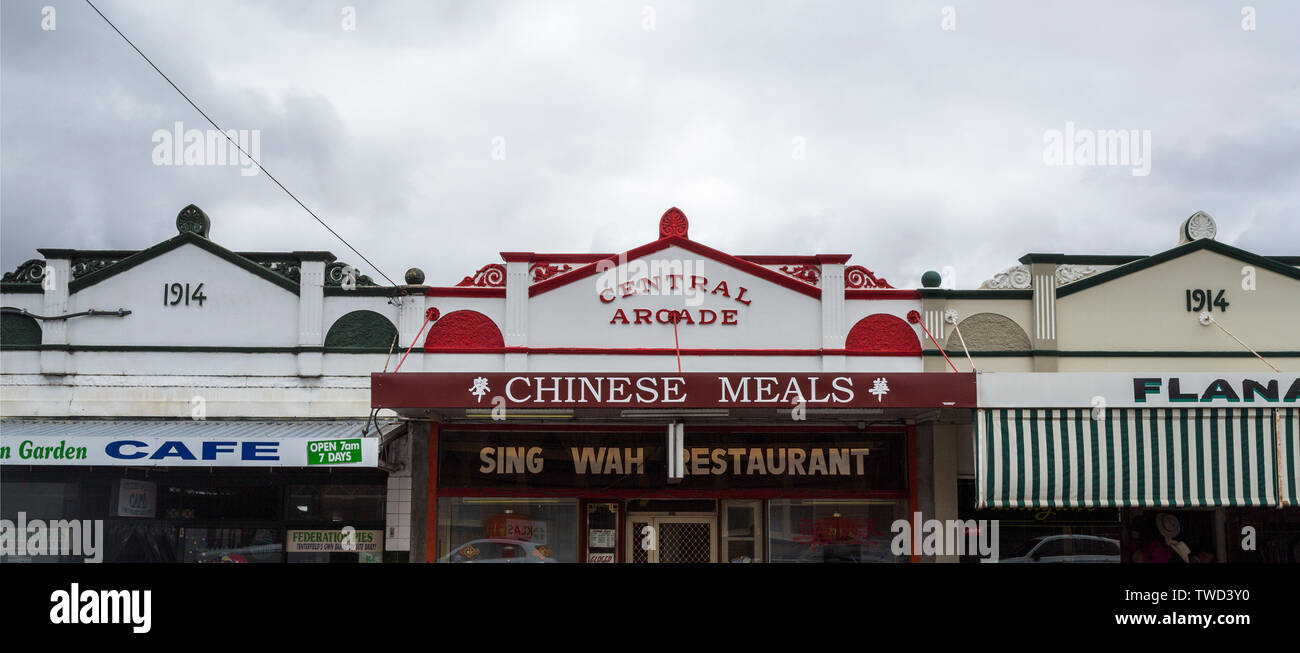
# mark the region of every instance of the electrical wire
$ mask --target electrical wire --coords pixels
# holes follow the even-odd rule
[[[381,269],[362,254],[292,193],[258,161],[248,154],[244,149],[165,74],[109,19],[89,0],[84,1],[117,33],[174,89],[217,130],[248,159],[254,163],[274,183],[339,240],[393,286],[398,286]]]

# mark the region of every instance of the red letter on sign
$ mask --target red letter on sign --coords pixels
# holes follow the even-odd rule
[[[730,297],[729,290],[726,281],[720,281],[715,289],[710,294],[716,294],[720,292],[726,297]]]
[[[600,291],[599,296],[601,303],[608,303],[614,301],[615,297],[614,292],[612,288],[605,288]]]
[[[738,302],[746,305],[750,305],[752,300],[745,300],[744,297],[747,291],[745,287],[741,286],[739,294],[734,298]]]
[[[613,317],[610,322],[610,324],[614,324],[619,321],[624,324],[630,324],[626,317],[623,309],[617,309]]]
[[[652,323],[651,319],[652,311],[649,309],[634,309],[635,320],[633,324],[639,324],[643,323],[648,324]]]
[[[734,325],[738,324],[737,319],[737,310],[731,309],[725,309],[721,311],[722,315],[722,325]]]

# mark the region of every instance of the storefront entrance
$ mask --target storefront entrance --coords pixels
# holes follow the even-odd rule
[[[676,516],[636,513],[629,516],[626,523],[625,562],[642,563],[706,563],[717,562],[717,515],[691,516]]]

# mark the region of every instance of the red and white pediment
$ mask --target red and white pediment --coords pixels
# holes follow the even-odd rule
[[[595,262],[529,287],[529,341],[535,347],[698,348],[815,348],[820,345],[821,288],[718,251],[679,236],[669,236],[620,255]]]
[[[920,307],[916,291],[898,290],[866,268],[848,265],[849,255],[732,255],[689,239],[687,217],[675,207],[661,216],[658,239],[622,253],[568,253],[501,252],[503,263],[487,264],[452,287],[431,288],[428,293],[439,306],[460,311],[454,324],[432,326],[426,352],[516,353],[560,357],[653,354],[819,357],[840,355],[920,357],[920,342],[904,316]]]

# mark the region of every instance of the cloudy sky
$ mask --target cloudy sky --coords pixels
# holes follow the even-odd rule
[[[675,204],[689,215],[692,239],[735,254],[846,253],[900,287],[915,287],[922,271],[952,266],[957,287],[972,288],[1026,252],[1148,254],[1176,245],[1178,223],[1199,209],[1217,218],[1220,240],[1266,255],[1300,255],[1300,5],[1288,2],[1206,3],[881,1],[861,2],[594,0],[589,2],[383,1],[93,1],[224,129],[259,130],[261,163],[393,279],[417,265],[432,285],[451,285],[504,251],[621,251],[655,239],[659,215]],[[140,249],[174,235],[174,214],[191,202],[213,218],[212,239],[234,250],[329,250],[348,262],[361,262],[262,174],[243,176],[238,165],[155,165],[156,130],[209,128],[199,115],[81,0],[4,0],[0,10],[0,266],[10,271],[42,247]],[[1069,123],[1079,132],[1138,130],[1134,150],[1149,155],[1149,174],[1133,175],[1141,165],[1047,165],[1045,142]]]

